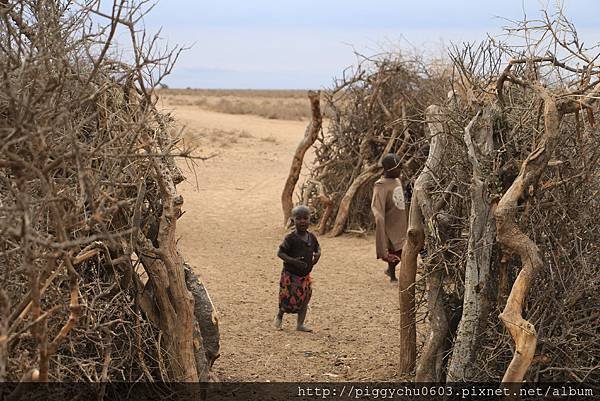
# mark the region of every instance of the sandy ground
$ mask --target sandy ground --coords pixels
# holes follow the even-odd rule
[[[221,335],[221,358],[215,363],[214,370],[221,381],[375,381],[402,380],[397,374],[398,288],[389,282],[383,274],[384,264],[374,258],[374,242],[372,237],[361,238],[348,236],[335,238],[321,237],[322,259],[313,271],[314,290],[307,321],[314,333],[295,332],[295,315],[285,315],[283,331],[275,330],[273,323],[277,308],[278,281],[282,265],[275,252],[285,233],[282,224],[280,196],[295,147],[304,133],[306,122],[273,120],[252,116],[231,115],[205,111],[191,105],[167,105],[190,138],[194,138],[200,146],[198,153],[203,155],[218,154],[209,160],[198,162],[194,173],[184,165],[188,181],[177,186],[184,198],[184,214],[178,226],[180,248],[187,261],[192,264],[205,283],[219,312]]]

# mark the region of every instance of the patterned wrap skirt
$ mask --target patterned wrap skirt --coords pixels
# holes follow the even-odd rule
[[[279,308],[286,313],[297,313],[309,303],[312,293],[311,285],[312,281],[310,274],[306,276],[298,276],[285,270],[283,270],[281,274],[279,297]]]

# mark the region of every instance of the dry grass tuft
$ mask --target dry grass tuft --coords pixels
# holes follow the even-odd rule
[[[189,145],[201,147],[206,147],[227,148],[234,144],[236,144],[243,140],[247,140],[254,139],[254,136],[247,131],[242,129],[229,130],[215,129],[210,129],[206,128],[196,132],[186,132],[184,135],[184,139]]]
[[[278,143],[277,139],[273,136],[269,136],[267,137],[259,139],[263,142],[273,143],[276,144]]]

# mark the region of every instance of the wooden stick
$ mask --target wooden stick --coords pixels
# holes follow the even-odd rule
[[[400,329],[400,373],[410,373],[415,369],[416,353],[415,291],[414,287],[416,278],[417,262],[417,257],[424,244],[425,232],[423,221],[424,219],[428,221],[433,218],[434,213],[428,192],[435,184],[435,178],[439,173],[442,156],[446,146],[447,140],[441,119],[441,107],[432,104],[425,110],[430,132],[430,151],[424,169],[416,180],[410,206],[407,239],[403,248],[401,266],[399,277]]]

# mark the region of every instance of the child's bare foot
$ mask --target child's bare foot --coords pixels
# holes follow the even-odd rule
[[[275,328],[279,329],[280,331],[282,328],[282,318],[279,316],[278,315],[275,319],[274,324]]]
[[[297,326],[297,331],[306,332],[312,332],[314,331],[310,328],[309,328],[303,324]]]

